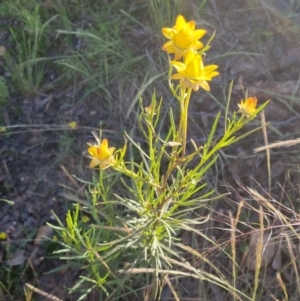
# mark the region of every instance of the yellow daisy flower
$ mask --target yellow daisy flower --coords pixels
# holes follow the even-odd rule
[[[199,49],[203,48],[203,44],[198,40],[206,34],[206,31],[202,29],[195,30],[195,21],[186,22],[183,16],[179,15],[176,20],[175,26],[172,28],[163,28],[162,32],[165,37],[170,40],[163,45],[162,50],[163,50],[170,54],[173,53],[175,54],[175,60],[179,60],[181,57],[186,55],[189,50],[193,50],[195,53]]]
[[[74,121],[72,121],[68,123],[68,126],[73,129],[77,127],[77,123]]]
[[[4,232],[0,232],[0,240],[6,240],[7,238],[7,234]]]
[[[82,215],[81,221],[86,224],[87,223],[91,220],[90,219],[88,216],[84,215],[83,217]]]
[[[245,100],[246,101],[241,100],[241,103],[238,104],[239,110],[240,114],[241,113],[248,118],[248,117],[253,116],[256,109],[257,102],[257,98],[255,97],[250,97]]]
[[[207,81],[211,81],[213,77],[214,77],[220,74],[215,70],[219,67],[216,65],[212,65],[204,66],[202,56],[193,52],[194,51],[189,51],[183,62],[172,61],[171,63],[177,71],[179,72],[171,76],[171,79],[180,80],[180,85],[181,83],[182,88],[191,88],[196,92],[201,86],[205,90],[210,91],[209,85]]]
[[[101,169],[105,169],[114,164],[115,160],[114,159],[113,153],[115,149],[114,147],[108,147],[108,141],[107,139],[103,139],[101,143],[100,140],[94,132],[93,133],[93,134],[97,142],[96,144],[92,144],[88,143],[89,146],[88,151],[90,155],[91,161],[89,167],[93,168],[99,165]]]

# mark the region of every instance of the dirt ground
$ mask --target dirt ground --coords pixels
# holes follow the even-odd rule
[[[84,185],[73,179],[72,174],[82,178],[91,178],[91,172],[87,167],[86,142],[92,139],[91,130],[99,128],[100,121],[104,125],[103,132],[122,144],[122,130],[127,130],[125,121],[121,129],[117,120],[111,118],[113,112],[109,112],[96,94],[79,102],[85,86],[78,90],[56,84],[41,95],[29,98],[16,92],[9,98],[9,106],[4,108],[1,113],[6,127],[11,127],[8,132],[0,135],[0,198],[13,201],[13,207],[0,201],[0,232],[8,232],[9,241],[0,242],[0,262],[4,263],[8,260],[7,253],[11,254],[9,259],[15,273],[10,274],[11,279],[19,279],[17,288],[13,288],[14,299],[6,295],[3,300],[22,300],[22,288],[25,282],[32,283],[47,292],[64,300],[76,300],[69,296],[64,288],[72,285],[78,274],[68,271],[48,275],[44,274],[60,263],[49,258],[54,247],[44,247],[36,243],[35,239],[39,229],[47,223],[53,221],[52,210],[63,220],[71,200],[66,198],[66,191],[84,189]],[[256,95],[260,103],[271,98],[271,102],[265,111],[265,121],[270,123],[267,129],[268,143],[299,138],[300,123],[300,6],[298,1],[286,0],[266,0],[262,1],[246,0],[213,0],[208,2],[204,16],[194,15],[193,0],[183,13],[189,19],[194,19],[207,27],[210,34],[216,29],[216,36],[209,54],[208,63],[218,63],[221,75],[211,85],[211,92],[219,101],[204,93],[196,94],[191,105],[190,136],[199,142],[206,136],[217,112],[224,107],[229,83],[234,80],[230,109],[234,111],[246,88],[251,96]],[[237,183],[258,189],[268,191],[268,170],[265,152],[254,153],[253,148],[266,145],[261,131],[221,153],[219,164],[211,174],[213,185],[219,192],[233,191],[232,202],[221,202],[214,207],[216,221],[220,213],[225,214],[244,193],[243,189]],[[285,202],[289,198],[299,198],[299,178],[297,166],[299,165],[299,146],[296,145],[288,148],[271,150],[272,198]],[[191,283],[191,289],[187,291],[182,300],[194,300],[194,292],[197,288]],[[2,37],[0,44],[5,46],[9,39],[9,32],[5,32],[2,27]],[[67,125],[72,121],[76,121],[79,127],[72,129]],[[245,130],[253,128],[261,123],[260,118]],[[0,74],[9,80],[9,75],[0,67]],[[269,273],[275,275],[275,271],[270,267]],[[295,202],[295,210],[299,210],[300,206]],[[51,84],[51,74],[49,74],[49,82],[44,84]],[[218,292],[212,300],[218,300]],[[37,296],[34,300],[46,300]],[[89,300],[97,300],[92,295]]]

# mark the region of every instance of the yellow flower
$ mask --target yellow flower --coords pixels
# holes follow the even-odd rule
[[[192,51],[189,51],[183,62],[172,61],[171,64],[174,66],[178,73],[171,76],[171,79],[180,80],[181,87],[185,89],[190,87],[196,92],[201,86],[205,90],[210,91],[209,84],[206,82],[212,80],[213,76],[214,77],[220,74],[214,70],[219,67],[216,65],[212,65],[204,66],[201,54],[196,54]]]
[[[7,238],[7,234],[4,232],[0,232],[0,240],[6,240]]]
[[[155,112],[155,107],[152,103],[147,107],[145,107],[145,110],[146,114],[151,115],[153,112],[153,115],[157,114]]]
[[[112,147],[108,148],[108,141],[107,139],[103,139],[101,143],[100,140],[94,132],[93,134],[97,142],[96,144],[92,144],[88,143],[89,146],[88,151],[92,160],[89,166],[92,168],[97,167],[95,166],[100,165],[100,168],[103,169],[107,168],[114,163],[114,158],[113,153],[115,149],[116,148]]]
[[[175,26],[172,28],[163,28],[162,31],[163,35],[170,40],[163,45],[162,49],[168,53],[175,53],[175,60],[179,60],[181,57],[186,55],[189,50],[197,51],[199,49],[203,48],[203,44],[198,40],[206,34],[206,31],[202,29],[195,30],[195,21],[186,22],[183,16],[179,15],[176,20]]]
[[[87,223],[91,220],[90,219],[88,216],[84,215],[83,217],[82,215],[81,221],[86,224]]]
[[[77,127],[77,123],[74,121],[70,122],[69,121],[68,126],[73,129]]]
[[[256,109],[257,102],[257,98],[255,97],[250,97],[244,101],[242,99],[240,104],[238,104],[239,110],[239,112],[243,114],[244,116],[248,117],[253,116]]]

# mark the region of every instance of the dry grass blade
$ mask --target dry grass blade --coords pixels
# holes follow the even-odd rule
[[[117,227],[111,226],[94,225],[92,226],[99,229],[103,229],[111,231],[115,231],[125,233],[129,235],[130,234],[134,231],[132,228],[128,228],[125,224],[124,227],[124,228]]]
[[[116,277],[115,275],[103,259],[100,255],[96,250],[92,249],[92,251],[96,257],[103,265],[108,271],[112,276]]]
[[[286,287],[281,277],[280,273],[276,273],[276,277],[280,286],[284,293],[285,297],[283,300],[283,301],[287,301],[289,300],[287,292]]]
[[[133,268],[128,270],[124,269],[118,270],[118,273],[123,274],[139,274],[143,273],[148,274],[152,274],[157,270],[154,268]],[[178,271],[179,270],[169,270],[157,269],[158,273],[174,275],[181,276],[193,277],[193,278],[197,279],[200,278],[196,275],[191,273]]]
[[[244,206],[244,202],[246,202],[242,199],[239,203],[238,205],[238,209],[236,215],[235,224],[234,222],[234,227],[236,228],[238,223],[240,219],[240,217],[241,211]]]
[[[262,206],[260,206],[259,214],[260,230],[257,236],[258,240],[257,242],[256,239],[252,241],[252,245],[256,244],[255,245],[255,270],[254,287],[254,291],[252,297],[252,301],[256,300],[256,294],[258,287],[260,270],[262,266],[262,258],[263,252],[264,246],[263,248],[264,240],[264,225],[263,220],[264,218]]]
[[[26,287],[27,287],[31,290],[38,294],[39,294],[44,297],[50,300],[55,301],[64,301],[60,299],[41,290],[27,283],[25,283]]]
[[[261,112],[261,118],[262,128],[264,140],[265,146],[268,146],[268,139],[266,125],[265,115],[264,112]],[[271,171],[270,154],[270,149],[266,148],[267,166],[268,172],[268,176],[269,194],[271,190]]]
[[[186,246],[178,242],[177,246],[199,258],[202,261],[206,263],[213,269],[214,273],[215,274],[209,273],[203,270],[199,271],[195,269],[195,270],[199,276],[199,279],[202,279],[219,286],[232,293],[234,297],[234,300],[244,300],[238,294],[242,294],[243,297],[247,297],[248,301],[250,298],[241,292],[239,291],[228,282],[226,278],[218,268],[207,258],[203,255],[192,248],[188,246]],[[173,263],[173,260],[169,261]],[[218,276],[215,275],[217,274]]]
[[[286,225],[297,238],[300,239],[300,237],[296,230],[291,223],[288,217],[281,212],[281,210],[278,210],[270,201],[265,198],[255,190],[250,188],[247,188],[247,189],[255,200],[260,203],[262,204],[272,212],[274,216],[279,219],[282,223]],[[274,201],[275,203],[275,200],[271,200]]]
[[[299,289],[300,285],[300,282],[298,269],[297,264],[297,256],[295,256],[291,239],[290,238],[288,235],[284,234],[287,243],[289,255],[290,256],[292,265],[296,276],[297,286]],[[297,291],[298,291],[298,297],[300,297],[300,293],[298,289]]]
[[[77,189],[81,189],[80,185],[75,181],[73,176],[71,176],[71,175],[63,165],[60,165],[61,168],[65,174]]]
[[[236,230],[236,225],[239,217],[238,215],[236,220],[233,219],[231,211],[229,211],[230,223],[231,228],[230,235],[231,252],[232,256],[232,272],[234,289],[236,290],[236,285],[237,275],[236,273],[238,265],[237,266],[236,259],[236,234],[235,236]],[[235,301],[235,298],[234,299]]]
[[[277,142],[267,145],[260,147],[254,149],[254,153],[255,153],[267,150],[267,149],[278,148],[284,147],[288,147],[296,145],[300,143],[300,138],[296,138],[298,139],[294,139],[285,141],[281,141]]]
[[[180,299],[173,286],[167,274],[164,278],[164,279],[166,282],[169,288],[172,293],[175,300],[176,301],[180,301]]]

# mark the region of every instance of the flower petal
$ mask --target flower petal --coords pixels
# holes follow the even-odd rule
[[[216,65],[209,65],[204,67],[204,72],[206,73],[210,73],[219,67]]]
[[[205,35],[207,31],[202,29],[197,29],[199,30],[195,30],[193,33],[193,36],[195,40],[198,40]]]
[[[97,147],[93,146],[91,147],[89,147],[88,150],[89,154],[93,157],[97,156]]]
[[[162,47],[162,51],[163,50],[169,53],[174,53],[176,51],[174,47],[174,45],[172,41],[170,41],[166,42]]]
[[[171,39],[174,35],[176,32],[173,28],[163,28],[162,31],[163,34],[166,38]]]
[[[187,23],[186,24],[187,27],[192,31],[196,30],[195,29],[195,24],[196,26],[195,21],[192,20]]]
[[[181,74],[177,73],[175,75],[174,73],[171,77],[171,79],[180,79],[184,78]]]
[[[186,65],[184,63],[176,61],[171,61],[171,65],[179,72],[180,72],[186,69]]]
[[[93,168],[97,166],[98,164],[99,166],[100,161],[93,157],[92,159],[91,157],[91,163],[90,161],[89,167]]]
[[[209,91],[210,91],[210,87],[208,83],[206,82],[208,81],[203,81],[205,80],[201,81],[200,80],[199,84],[204,90]]]
[[[183,16],[181,15],[179,15],[176,19],[175,25],[174,27],[177,31],[184,27],[186,23],[186,22]]]
[[[101,143],[100,148],[108,148],[108,140],[107,139],[103,139]]]
[[[203,43],[199,42],[201,41],[196,41],[193,45],[193,49],[195,49],[195,50],[203,48]]]
[[[184,63],[185,65],[189,65],[194,59],[195,58],[195,54],[194,51],[190,50],[187,54],[185,58]]]
[[[111,147],[107,149],[109,150],[107,151],[111,154],[109,155],[113,155],[114,150],[115,152],[115,147]]]

